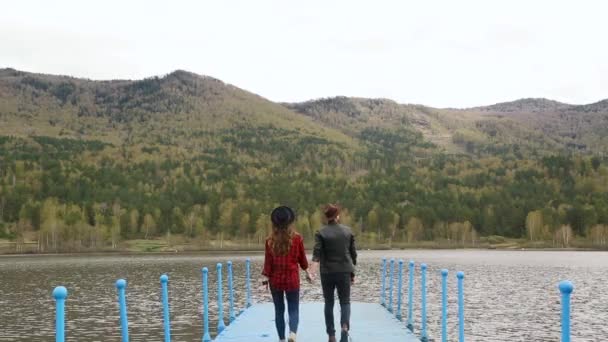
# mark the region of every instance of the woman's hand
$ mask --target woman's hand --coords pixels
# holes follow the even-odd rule
[[[314,280],[314,276],[308,269],[305,271],[306,275],[306,280],[310,283],[312,284]]]
[[[270,292],[269,281],[270,280],[266,277],[265,276],[262,282],[262,285],[266,292]]]

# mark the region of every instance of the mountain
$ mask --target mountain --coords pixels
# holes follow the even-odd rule
[[[571,105],[545,99],[523,99],[517,101],[470,109],[466,111],[479,115],[477,119],[481,130],[487,134],[493,135],[498,130],[493,127],[505,128],[505,123],[517,126],[516,130],[527,130],[531,132],[536,132],[537,137],[527,141],[540,146],[547,152],[564,151],[573,151],[592,154],[604,154],[608,152],[605,138],[608,127],[608,100],[601,101],[593,104],[585,105]],[[510,128],[506,128],[507,133]]]
[[[0,69],[0,133],[24,136],[55,136],[83,138],[117,144],[129,144],[162,142],[182,146],[197,142],[192,136],[207,132],[220,132],[236,127],[252,131],[260,127],[270,126],[287,130],[294,134],[323,139],[355,148],[360,145],[361,132],[372,128],[391,131],[398,129],[409,135],[422,134],[423,140],[449,153],[492,153],[516,149],[537,153],[548,153],[574,151],[585,153],[606,154],[608,150],[604,132],[608,127],[608,100],[586,105],[571,105],[541,98],[531,98],[485,106],[463,109],[439,109],[421,105],[401,104],[391,100],[341,97],[327,98],[298,103],[276,103],[213,78],[179,70],[164,76],[138,80],[93,81],[68,77],[26,73],[12,69]]]
[[[608,111],[608,99],[604,99],[606,100],[598,101],[598,102],[586,105],[573,106],[573,110],[580,112],[584,112],[603,113],[607,113]]]
[[[506,113],[513,112],[540,112],[555,111],[565,109],[573,106],[571,105],[543,98],[527,98],[510,102],[498,103],[493,105],[471,108],[475,111],[496,112]]]
[[[316,125],[281,106],[254,94],[242,90],[216,79],[179,70],[164,76],[132,81],[128,80],[96,81],[59,76],[33,74],[4,68],[0,72],[0,111],[3,115],[4,123],[0,132],[21,135],[44,135],[87,138],[117,143],[122,141],[137,142],[152,142],[160,140],[188,141],[194,131],[216,131],[237,126],[254,127],[271,125],[280,128],[298,127],[300,134],[348,143],[348,138],[328,129]]]
[[[573,151],[592,154],[606,154],[608,150],[604,132],[608,127],[608,100],[584,106],[570,105],[546,99],[524,99],[482,107],[463,109],[440,109],[419,105],[399,104],[391,100],[338,97],[285,105],[293,110],[324,124],[352,135],[364,128],[372,126],[388,129],[398,127],[408,128],[421,133],[426,140],[451,153],[472,153],[489,155],[516,150],[531,153],[564,153]]]
[[[20,245],[31,241],[40,251],[116,249],[123,240],[168,236],[209,245],[212,240],[262,243],[269,229],[267,213],[280,203],[292,206],[298,214],[297,228],[309,242],[320,223],[319,204],[339,201],[346,209],[341,216],[369,246],[432,240],[461,244],[476,243],[478,236],[538,237],[559,242],[569,230],[586,241],[607,241],[608,231],[607,133],[608,104],[606,100],[587,105],[570,105],[544,99],[526,99],[489,106],[463,109],[436,108],[415,104],[401,104],[391,100],[342,97],[327,98],[298,103],[277,103],[213,78],[179,70],[163,76],[136,80],[99,81],[0,69],[0,239],[7,238]]]
[[[359,131],[365,127],[374,126],[382,126],[386,127],[396,125],[402,125],[406,126],[410,124],[410,114],[407,107],[387,99],[372,99],[340,97],[337,97],[292,104],[284,104],[289,108],[299,113],[303,114],[327,125],[343,130],[353,132]]]

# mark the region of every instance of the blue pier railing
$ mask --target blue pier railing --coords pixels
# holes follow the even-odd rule
[[[232,323],[236,318],[235,310],[234,305],[234,298],[233,279],[233,275],[232,262],[230,261],[229,260],[227,264],[228,268],[228,273],[229,295],[229,322]]]
[[[401,310],[402,302],[402,293],[403,273],[403,264],[404,264],[403,260],[399,260],[398,279],[398,283],[397,304],[397,311],[396,316],[398,320],[402,320],[402,314]]]
[[[421,317],[422,321],[421,342],[428,342],[427,323],[427,306],[426,295],[427,291],[426,286],[426,278],[427,264],[421,264],[421,302],[422,310]]]
[[[459,342],[465,342],[464,325],[464,272],[461,271],[457,273],[458,285],[458,314],[459,338]]]
[[[421,282],[420,286],[421,294],[421,316],[420,341],[425,342],[429,341],[427,326],[427,272],[428,266],[424,263],[420,264],[421,276]],[[447,311],[448,307],[447,294],[447,282],[448,270],[444,269],[440,271],[441,279],[441,341],[444,342],[448,341]],[[406,327],[414,333],[413,299],[415,272],[415,262],[410,259],[408,270],[409,274],[408,291],[408,311]],[[459,318],[458,331],[459,341],[464,342],[464,287],[463,283],[464,277],[464,272],[457,272],[458,284],[458,306]],[[394,313],[397,320],[402,320],[401,305],[403,281],[403,261],[399,260],[398,278],[397,285],[397,309]],[[392,313],[392,293],[393,273],[394,258],[389,259],[389,297],[386,309]],[[387,258],[383,258],[382,263],[383,269],[381,283],[381,303],[384,303],[385,291],[385,283]]]
[[[204,324],[203,328],[204,328],[203,342],[212,342],[210,335],[209,326],[209,307],[208,284],[208,267],[203,267],[202,270],[203,294],[203,316]]]
[[[382,258],[382,265],[381,284],[381,304],[382,306],[386,306],[386,267],[387,262],[386,258]]]
[[[122,339],[122,342],[129,342],[129,321],[127,318],[127,299],[125,294],[127,286],[127,281],[123,279],[118,279],[116,282],[116,287],[118,290],[118,305],[120,313],[120,331]]]
[[[558,287],[561,293],[562,311],[561,319],[562,331],[562,342],[571,342],[570,335],[570,296],[573,291],[574,287],[572,283],[568,281],[561,281]]]
[[[123,279],[119,279],[116,283],[116,287],[118,291],[119,305],[119,314],[120,318],[121,332],[122,342],[129,342],[128,325],[127,311],[126,298],[126,290],[127,282]]]
[[[393,311],[393,294],[394,274],[394,267],[395,261],[392,257],[390,260],[390,264],[389,289],[389,296],[388,311],[392,313]]]
[[[441,326],[442,342],[447,342],[447,303],[448,305],[447,298],[447,285],[448,269],[441,269],[442,283],[442,313]]]
[[[420,287],[421,293],[421,317],[420,340],[422,342],[429,341],[427,326],[427,272],[428,266],[424,263],[420,265],[421,275],[421,283]],[[442,342],[447,342],[447,282],[448,270],[444,269],[440,272],[442,278],[441,285],[442,300],[441,307],[441,338]],[[413,301],[415,270],[415,262],[410,259],[408,270],[409,274],[408,291],[408,311],[406,327],[414,333]],[[464,297],[463,286],[464,272],[458,272],[457,276],[459,280],[459,337],[460,341],[464,341]],[[402,320],[401,306],[403,281],[403,261],[399,260],[397,299],[397,310],[394,315],[398,320]],[[385,283],[384,284],[385,272],[386,258],[382,258],[383,274],[381,285],[381,303],[383,302]],[[392,288],[389,294],[389,301],[386,307],[388,311],[392,313],[392,301],[391,297],[392,293]],[[389,280],[392,284],[392,279],[393,259],[390,259],[389,268]]]
[[[168,289],[168,277],[165,273],[160,277],[162,297],[163,311],[163,321],[165,342],[171,342],[170,316],[169,308]]]
[[[218,263],[216,266],[217,272],[217,281],[218,285],[217,292],[218,317],[218,333],[221,333],[225,329],[225,325],[223,311],[223,293],[222,270],[222,264]]]
[[[395,259],[382,258],[381,299],[380,303],[400,322],[402,321],[402,310],[404,270],[404,260],[398,260],[397,278],[395,282]],[[561,296],[561,342],[571,342],[571,309],[570,302],[574,287],[570,281],[561,281],[558,286]],[[64,286],[57,286],[52,294],[56,304],[55,330],[56,342],[65,342],[66,336],[65,308],[68,291]],[[129,337],[126,294],[127,286],[127,280],[120,279],[115,283],[118,293],[119,317],[122,342],[129,342]],[[421,317],[419,338],[421,342],[430,340],[427,331],[427,274],[428,267],[424,263],[420,265]],[[441,276],[441,342],[448,342],[448,269],[443,269],[438,273],[429,273]],[[165,342],[171,342],[171,331],[169,301],[169,277],[166,273],[160,276],[164,338]],[[459,342],[465,342],[465,324],[464,311],[465,307],[464,286],[464,273],[460,271],[456,273],[457,283],[457,299],[458,309],[457,332]],[[202,270],[203,304],[203,333],[202,342],[212,342],[209,319],[209,269],[205,266]],[[416,268],[414,261],[410,261],[408,269],[408,309],[406,326],[410,331],[414,332],[413,299],[415,272]],[[229,325],[238,324],[238,318],[242,312],[236,312],[235,305],[233,262],[227,261],[227,266],[229,297]],[[226,327],[224,323],[223,310],[223,300],[222,263],[216,264],[217,276],[218,323],[217,334],[222,334]],[[251,260],[246,258],[245,265],[245,308],[253,306],[251,295]],[[393,303],[393,296],[396,290],[396,303]],[[389,292],[387,301],[386,294],[387,286]],[[386,285],[386,277],[390,283]]]
[[[413,320],[413,302],[414,280],[414,276],[415,264],[413,260],[410,260],[409,265],[409,274],[408,301],[408,315],[407,328],[412,332],[414,331]]]
[[[250,268],[251,264],[251,261],[248,257],[246,260],[246,307],[248,308],[252,306],[251,285],[251,280],[250,282],[251,274]]]
[[[63,286],[59,286],[54,289],[52,294],[56,301],[56,342],[65,342],[65,301],[67,297],[68,293],[67,289]]]

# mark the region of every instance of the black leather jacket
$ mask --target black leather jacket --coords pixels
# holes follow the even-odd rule
[[[357,255],[354,236],[350,227],[340,224],[329,224],[322,227],[315,235],[315,244],[313,252],[313,261],[320,262],[320,271],[322,274],[327,273],[354,273],[357,260]]]

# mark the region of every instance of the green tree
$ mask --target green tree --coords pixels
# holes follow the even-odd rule
[[[321,213],[318,211],[320,210],[315,210],[311,215],[309,221],[309,225],[310,223],[311,230],[315,231],[315,232],[321,229],[322,224]]]
[[[268,234],[270,225],[269,220],[266,215],[262,214],[261,213],[256,221],[256,237],[258,244],[260,244],[264,243],[265,239]]]
[[[223,239],[224,233],[228,232],[229,233],[234,231],[233,212],[235,208],[232,200],[227,200],[222,203],[219,210],[220,212],[219,223],[218,221],[219,226],[221,239]]]
[[[136,208],[132,208],[130,212],[129,217],[129,231],[131,235],[132,236],[136,236],[139,232],[139,212]]]
[[[528,234],[528,238],[532,241],[543,239],[543,226],[544,228],[543,220],[543,216],[541,211],[538,210],[528,213],[526,220],[526,229]]]
[[[58,207],[58,201],[53,198],[47,198],[43,203],[41,210],[41,230],[40,232],[39,243],[42,242],[42,246],[39,246],[39,250],[46,250],[49,246],[49,235],[50,237],[50,245],[52,246],[53,250],[57,251],[58,238],[57,233],[58,235],[59,227],[60,223],[57,215]]]
[[[374,208],[368,212],[367,219],[367,223],[370,230],[375,228],[377,236],[378,235],[380,235],[380,230],[378,216],[376,208]]]
[[[314,236],[313,237],[312,229],[310,223],[309,215],[307,211],[303,211],[298,217],[295,223],[296,225],[296,229],[303,237],[306,241],[311,241]]]
[[[239,234],[241,238],[245,237],[249,238],[250,217],[249,213],[243,212],[240,218],[239,227]]]
[[[424,231],[424,227],[421,220],[416,217],[411,217],[408,222],[407,226],[406,227],[407,235],[407,239],[408,243],[419,241],[423,235]]]
[[[154,218],[151,214],[147,213],[148,214],[145,214],[142,227],[144,231],[144,237],[147,241],[150,235],[154,234],[156,231],[156,223]]]

